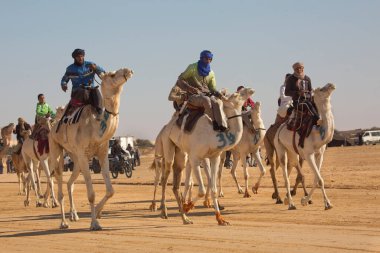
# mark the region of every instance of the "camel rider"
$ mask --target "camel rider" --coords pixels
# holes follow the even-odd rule
[[[185,71],[179,76],[175,86],[171,91],[169,95],[169,100],[174,102],[179,108],[186,99],[191,106],[204,108],[205,112],[213,121],[213,129],[220,131],[227,131],[227,125],[222,116],[222,111],[221,107],[216,99],[223,97],[216,89],[215,73],[211,69],[210,64],[213,58],[213,54],[210,51],[206,50],[201,52],[199,61],[189,65]]]
[[[14,153],[20,154],[21,148],[24,141],[24,137],[22,134],[23,132],[28,130],[32,130],[31,126],[22,118],[18,118],[18,123],[13,131],[13,134],[16,134],[16,138],[18,143],[14,150]]]
[[[36,113],[35,120],[35,124],[33,128],[32,134],[32,138],[34,138],[36,134],[39,130],[40,129],[40,125],[38,123],[38,117],[53,118],[55,118],[55,114],[51,107],[47,104],[45,98],[44,94],[40,93],[42,94],[38,94],[38,102],[36,106]]]
[[[294,73],[286,79],[285,90],[285,96],[291,96],[293,100],[293,105],[296,109],[299,103],[299,102],[306,103],[308,106],[312,114],[314,119],[319,126],[321,123],[321,119],[320,121],[319,115],[314,104],[312,100],[312,89],[311,80],[304,72],[304,63],[297,62],[292,65]]]
[[[118,157],[120,160],[120,156],[123,154],[127,154],[123,149],[120,144],[120,140],[116,139],[111,148],[111,153],[114,157]]]
[[[72,86],[70,106],[76,106],[84,104],[91,104],[96,110],[97,114],[97,118],[99,121],[102,114],[102,97],[100,92],[98,88],[94,86],[95,74],[96,74],[100,77],[105,73],[104,69],[92,62],[86,61],[84,60],[85,52],[83,49],[76,49],[72,52],[72,56],[74,59],[74,63],[68,66],[64,75],[61,81],[61,87],[64,92],[66,92],[68,88],[68,83],[71,79]]]
[[[286,80],[293,74],[287,73],[285,77],[284,83],[280,86],[280,95],[278,99],[278,104],[279,108],[277,112],[278,112],[276,116],[275,123],[275,124],[280,122],[282,123],[286,121],[290,115],[293,109],[293,106],[291,105],[292,97],[288,96],[285,95],[286,84]]]

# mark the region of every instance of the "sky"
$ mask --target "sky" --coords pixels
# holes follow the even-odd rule
[[[60,81],[67,66],[72,63],[71,52],[76,48],[86,49],[86,59],[94,62],[108,71],[112,71],[125,67],[133,69],[135,74],[126,84],[121,96],[120,121],[116,135],[127,135],[154,140],[162,126],[168,122],[174,110],[167,97],[178,76],[188,65],[197,61],[202,50],[207,49],[213,51],[214,57],[211,66],[216,75],[217,87],[234,91],[239,84],[256,89],[252,99],[262,103],[262,117],[267,127],[274,122],[280,86],[286,73],[292,73],[292,64],[297,61],[305,62],[305,72],[311,79],[314,88],[322,86],[329,82],[334,83],[337,88],[331,99],[337,129],[342,130],[380,126],[380,31],[380,1],[358,0],[259,1],[209,1],[205,0],[183,1],[146,1],[96,0],[86,1],[0,0],[0,65],[1,109],[0,126],[4,126],[21,116],[33,123],[38,93],[44,93],[48,103],[54,107],[66,104],[71,96],[60,89]]]

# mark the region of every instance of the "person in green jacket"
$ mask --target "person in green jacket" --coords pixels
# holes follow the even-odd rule
[[[47,104],[45,98],[44,94],[39,94],[38,97],[38,102],[36,108],[36,117],[44,117],[48,118],[49,117],[54,118],[55,116],[55,114],[51,107]]]
[[[185,71],[179,76],[175,86],[169,95],[169,100],[174,102],[180,107],[186,99],[189,104],[198,107],[202,107],[205,109],[205,113],[212,119],[214,131],[227,131],[227,125],[224,119],[223,121],[221,106],[218,103],[217,98],[221,98],[222,96],[216,89],[215,73],[211,69],[210,64],[213,58],[213,54],[207,50],[201,52],[199,61],[189,65]]]
[[[36,113],[35,120],[35,124],[33,128],[32,134],[32,138],[34,138],[38,132],[40,128],[40,126],[38,123],[38,117],[55,118],[55,114],[56,115],[52,109],[46,102],[44,94],[38,94],[38,102],[36,106]]]

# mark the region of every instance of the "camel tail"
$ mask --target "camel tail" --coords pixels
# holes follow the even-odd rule
[[[162,166],[161,162],[161,158],[155,158],[152,163],[150,167],[148,168],[151,170],[156,170],[161,168]]]

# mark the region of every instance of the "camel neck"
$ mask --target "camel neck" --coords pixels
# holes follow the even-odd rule
[[[322,120],[322,124],[321,126],[325,131],[325,133],[323,139],[321,140],[322,144],[321,146],[331,141],[334,133],[334,123],[333,116],[331,110],[331,106],[330,101],[328,98],[323,105],[315,103]]]
[[[227,134],[231,135],[235,138],[232,138],[236,141],[230,143],[230,145],[226,146],[226,150],[230,149],[231,146],[235,146],[240,140],[242,136],[243,132],[243,125],[241,117],[239,116],[240,117],[235,117],[228,120],[228,122],[229,130]],[[227,117],[227,118],[232,117],[237,115],[241,115],[241,109],[235,109],[225,108],[224,111]]]

